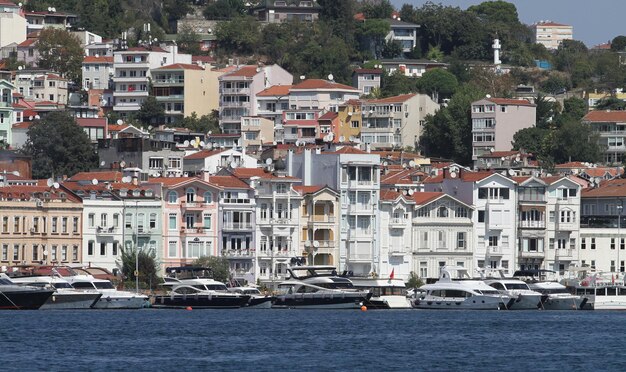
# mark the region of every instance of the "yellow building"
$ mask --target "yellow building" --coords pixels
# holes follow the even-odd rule
[[[588,103],[588,107],[590,111],[595,109],[598,102],[603,99],[614,97],[622,101],[626,101],[626,93],[621,92],[617,91],[614,95],[608,92],[598,92],[596,91],[588,93],[586,98]]]
[[[82,262],[82,202],[72,195],[53,187],[41,186],[12,185],[0,188],[0,265],[35,264],[78,264]]]
[[[339,105],[338,109],[339,129],[338,137],[336,137],[340,143],[350,141],[353,139],[360,138],[362,123],[361,100],[349,100],[344,103]]]
[[[308,256],[308,263],[315,265],[337,265],[339,256],[339,223],[340,213],[339,194],[335,191],[327,186],[296,186],[293,188],[303,196],[303,200],[301,206],[301,215],[300,222],[302,255]]]
[[[219,86],[218,79],[224,72],[210,69],[209,66],[203,66],[192,64],[177,63],[155,69],[151,71],[153,88],[152,93],[165,109],[165,123],[173,123],[195,112],[198,117],[209,114],[214,110],[219,110]]]

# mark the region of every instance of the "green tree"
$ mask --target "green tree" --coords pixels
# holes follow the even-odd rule
[[[604,98],[598,101],[596,105],[596,110],[622,110],[626,109],[626,102],[623,101],[613,96],[609,96],[611,97]]]
[[[197,55],[201,54],[200,43],[201,40],[199,35],[190,27],[185,25],[179,31],[177,35],[176,42],[181,52],[190,54]]]
[[[158,125],[163,123],[165,113],[163,105],[158,102],[154,96],[148,96],[143,102],[139,111],[135,114],[135,118],[139,121],[139,123],[145,127],[152,125]]]
[[[528,128],[525,128],[518,131],[514,134],[513,139],[512,147],[515,151],[520,150],[533,154],[539,158],[545,158],[546,154],[543,147],[544,146],[544,142],[550,131],[549,129],[536,127],[532,127]]]
[[[192,131],[197,132],[206,133],[210,131],[214,133],[219,133],[219,112],[214,109],[210,115],[204,115],[199,118],[195,111],[189,116],[186,117],[175,123],[175,127],[181,127],[189,129]]]
[[[622,35],[621,35],[614,37],[611,42],[611,50],[616,52],[623,51],[626,49],[626,36]]]
[[[401,56],[403,52],[402,46],[399,41],[390,39],[391,40],[386,41],[382,51],[382,56],[383,58],[392,59]]]
[[[581,98],[575,97],[571,97],[564,100],[563,109],[563,114],[566,114],[572,117],[573,120],[580,120],[588,111],[587,104],[585,100]]]
[[[555,74],[550,74],[548,78],[541,83],[540,87],[541,91],[552,94],[555,94],[563,92],[571,88],[571,84],[569,82],[566,77],[561,74],[553,73]]]
[[[362,11],[366,19],[387,19],[391,18],[394,8],[388,0],[368,0],[364,2],[362,7]]]
[[[536,126],[539,128],[548,128],[557,115],[559,111],[559,106],[557,102],[546,99],[548,98],[540,93],[535,100],[536,108]]]
[[[391,29],[390,22],[386,19],[369,19],[364,22],[358,22],[356,30],[356,36],[359,43],[359,49],[363,52],[367,52],[371,53],[374,59],[379,59],[382,57],[382,53],[385,43],[385,38]]]
[[[228,282],[230,278],[230,265],[228,259],[223,257],[207,256],[203,256],[193,261],[192,266],[198,266],[203,267],[211,269],[213,275],[213,279],[217,281],[224,282]]]
[[[557,164],[569,161],[597,162],[601,160],[601,150],[598,144],[598,134],[592,131],[589,125],[576,120],[566,120],[558,130],[554,132],[554,136],[549,146],[549,153]]]
[[[174,22],[184,17],[193,10],[192,9],[188,0],[164,0],[162,4],[163,11],[166,15],[169,22]]]
[[[425,72],[417,82],[418,89],[422,92],[433,96],[435,101],[437,102],[441,99],[451,97],[459,86],[456,76],[450,72],[440,68],[435,68]]]
[[[142,249],[135,247],[128,247],[121,250],[121,256],[116,263],[123,275],[126,283],[129,287],[132,283],[133,287],[137,278],[141,288],[155,289],[160,282],[160,280],[157,274],[159,270],[159,264],[156,258],[156,252],[152,249]],[[138,262],[138,275],[134,275],[137,268],[136,262]]]
[[[40,55],[39,64],[40,67],[52,70],[58,72],[64,77],[72,81],[80,86],[82,73],[81,72],[84,53],[83,49],[78,38],[63,29],[53,28],[44,28],[40,33],[36,47]]]
[[[30,127],[27,133],[28,138],[22,150],[23,153],[32,157],[32,171],[34,179],[40,179],[64,175],[71,176],[79,172],[88,171],[98,166],[98,156],[95,152],[88,136],[82,128],[78,126],[74,119],[65,112],[51,112],[42,119],[34,122]]]
[[[403,72],[397,70],[390,74],[384,72],[381,77],[381,95],[384,97],[388,97],[400,95],[409,93],[417,91],[415,79],[405,76]]]
[[[203,12],[206,19],[213,20],[229,20],[236,17],[243,16],[246,12],[246,8],[243,0],[218,0],[207,5]]]
[[[435,45],[436,46],[430,46],[430,47],[427,53],[427,59],[434,61],[442,61],[444,57],[444,53],[441,50],[439,46]]]
[[[235,53],[246,55],[255,53],[261,38],[260,26],[256,19],[250,16],[238,16],[229,21],[221,22],[216,26],[215,34],[217,39],[219,48],[223,50],[226,54]]]

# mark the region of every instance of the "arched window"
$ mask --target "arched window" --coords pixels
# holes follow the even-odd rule
[[[448,209],[444,206],[440,206],[437,210],[437,217],[446,218],[448,217]]]
[[[195,190],[192,188],[188,188],[186,192],[186,202],[191,203],[195,201]]]
[[[212,193],[208,191],[204,193],[204,203],[207,204],[212,203]]]
[[[169,204],[174,204],[178,203],[178,196],[177,192],[173,191],[169,191],[168,193],[168,197],[167,199]]]

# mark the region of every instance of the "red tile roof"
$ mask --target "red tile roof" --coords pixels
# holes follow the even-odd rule
[[[227,150],[217,149],[215,150],[202,150],[184,157],[185,160],[190,160],[205,159],[209,157],[223,152]]]
[[[578,162],[574,161],[576,162],[571,162],[555,165],[555,168],[586,168],[587,166],[581,162]]]
[[[583,190],[581,197],[583,198],[606,197],[626,197],[626,179],[620,179],[612,180],[603,182],[600,187],[591,189],[587,189]]]
[[[107,124],[107,119],[105,118],[76,118],[76,121],[79,126],[84,127],[105,127]]]
[[[335,112],[331,111],[329,111],[318,118],[318,122],[320,120],[334,120],[339,115]]]
[[[307,79],[293,86],[291,90],[310,90],[314,89],[329,90],[348,90],[357,92],[359,90],[353,87],[321,79]]]
[[[403,196],[403,194],[394,190],[381,190],[380,193],[380,200],[392,201],[397,199],[399,196]]]
[[[129,125],[124,124],[120,125],[116,124],[108,124],[108,131],[111,132],[118,132],[129,127]]]
[[[440,192],[416,192],[412,195],[412,199],[416,202],[417,205],[424,205],[441,197],[446,194]]]
[[[223,76],[234,77],[244,77],[251,78],[255,76],[255,75],[259,73],[257,70],[258,66],[253,65],[251,66],[243,66],[236,70],[232,72],[225,75]]]
[[[494,171],[482,171],[474,172],[462,171],[460,179],[465,182],[476,182],[484,179],[494,174]],[[426,183],[439,183],[443,182],[444,176],[444,171],[440,171],[438,175],[426,178],[423,182]]]
[[[289,90],[294,86],[292,85],[275,85],[261,91],[261,92],[257,93],[257,96],[286,96],[289,94]]]
[[[121,52],[162,52],[160,53],[167,52],[167,51],[160,47],[154,47],[148,48],[141,46],[139,47],[131,47]]]
[[[94,172],[82,172],[78,173],[71,177],[66,180],[69,181],[75,182],[79,181],[90,181],[96,178],[100,182],[121,182],[123,175],[120,171],[96,171]]]
[[[602,110],[596,110],[588,113],[583,117],[582,121],[597,122],[618,122],[622,123],[626,122],[626,111]]]
[[[326,185],[318,185],[308,186],[296,185],[298,186],[293,186],[294,190],[301,194],[301,195],[312,194],[316,193],[321,190],[327,187]]]
[[[215,61],[215,60],[213,57],[209,56],[192,56],[192,61],[193,63],[197,62],[206,63],[211,63]]]
[[[537,106],[527,100],[521,99],[517,99],[497,98],[488,98],[487,101],[489,101],[499,105],[507,105],[528,106]]]
[[[28,47],[32,45],[38,41],[38,39],[37,38],[33,38],[31,39],[27,39],[24,41],[18,44],[17,47]]]
[[[19,123],[13,124],[12,128],[15,129],[28,129],[32,124],[32,122],[23,122]]]
[[[210,176],[209,183],[222,188],[229,188],[246,189],[250,188],[245,182],[236,177],[232,176]]]
[[[172,64],[157,68],[154,70],[181,70],[179,69],[186,70],[204,70],[204,68],[195,64],[191,64],[175,63],[176,64]]]
[[[195,177],[155,177],[157,178],[152,178],[151,177],[150,182],[163,184],[163,186],[170,187],[178,185],[184,183],[188,181],[196,180],[200,180],[199,178]]]
[[[365,105],[366,104],[371,103],[369,104],[391,103],[402,103],[416,96],[416,94],[403,94],[405,95],[401,95],[380,99],[376,99],[364,100]]]
[[[360,69],[356,69],[355,68],[354,73],[363,74],[382,74],[383,70],[381,69],[368,69],[362,68]]]
[[[324,152],[321,154],[367,154],[367,152],[351,146],[343,146],[343,147],[336,151],[332,152]]]
[[[78,202],[79,199],[63,190],[58,189],[38,184],[37,186],[21,185],[12,185],[9,187],[4,187],[0,188],[0,198],[3,198],[9,194],[13,197],[11,198],[20,199],[23,193],[24,195],[24,199],[29,199],[30,202],[35,200],[30,200],[35,198],[35,194],[41,194],[49,191],[51,200],[57,200],[61,199],[61,193],[66,193],[65,197],[66,201],[74,202]],[[37,195],[37,197],[41,197],[41,195]]]
[[[389,185],[404,184],[412,184],[414,183],[412,179],[413,176],[421,176],[422,180],[426,175],[425,173],[415,169],[402,169],[398,171],[393,171],[381,177],[380,183]]]
[[[87,56],[83,58],[83,63],[107,63],[112,64],[113,62],[113,57],[109,56]]]
[[[300,179],[294,177],[288,176],[279,176],[271,172],[267,172],[262,168],[236,168],[231,171],[235,177],[243,179],[248,179],[252,177],[258,177],[262,179],[282,179],[290,181],[296,181]]]

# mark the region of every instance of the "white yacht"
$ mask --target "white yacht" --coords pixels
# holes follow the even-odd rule
[[[441,268],[439,280],[435,283],[423,285],[420,289],[418,296],[413,302],[413,307],[420,309],[427,309],[490,310],[507,309],[516,300],[505,293],[501,293],[486,284],[480,280],[465,279],[457,280],[452,279],[454,271],[460,272],[464,272],[464,269],[449,266]]]
[[[76,289],[82,291],[88,291],[90,292],[94,290],[102,294],[102,295],[92,308],[97,309],[139,309],[145,307],[148,300],[148,296],[133,292],[127,291],[117,290],[110,280],[98,279],[90,275],[78,275],[63,277]]]
[[[273,303],[272,308],[296,308],[319,309],[357,309],[364,305],[371,297],[372,293],[367,290],[355,289],[351,281],[346,277],[338,276],[335,268],[331,266],[295,266],[288,269],[289,279],[279,284],[276,298]]]
[[[568,287],[574,294],[589,298],[583,308],[597,310],[626,310],[626,286],[624,273],[607,273],[597,272],[586,275],[586,271],[579,271],[583,274],[581,280],[575,281],[572,279],[566,281]]]
[[[530,289],[527,283],[518,279],[506,278],[501,279],[489,279],[485,280],[486,284],[495,289],[500,293],[508,295],[515,299],[508,308],[511,310],[536,310],[541,308],[542,304],[542,294]]]
[[[53,289],[54,293],[52,295],[40,309],[89,309],[95,305],[103,294],[95,290],[78,290],[72,287],[68,281],[62,278],[54,276],[24,276],[22,277],[13,277],[12,280],[15,284],[22,285],[26,285],[36,287]]]
[[[268,294],[263,294],[258,288],[247,286],[243,287],[231,287],[227,289],[231,292],[250,296],[247,307],[251,308],[260,309],[267,309],[271,308],[274,297]]]
[[[251,295],[229,292],[225,284],[213,279],[211,269],[200,267],[186,266],[184,267],[175,267],[166,269],[168,276],[164,277],[165,282],[161,285],[171,288],[170,294],[154,296],[152,307],[159,308],[184,308],[188,307],[204,309],[215,308],[240,308],[248,305],[251,299]]]
[[[589,300],[588,296],[571,294],[564,285],[556,282],[538,282],[529,284],[530,289],[541,293],[544,297],[542,308],[546,310],[575,310],[584,309]]]
[[[349,277],[352,283],[354,288],[359,289],[368,290],[372,292],[372,296],[365,304],[368,309],[406,309],[411,308],[411,304],[408,298],[405,284],[403,280],[399,279],[379,279],[371,278]]]

